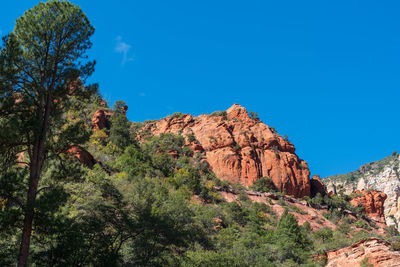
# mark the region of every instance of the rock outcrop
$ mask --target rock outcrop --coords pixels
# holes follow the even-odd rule
[[[381,222],[385,222],[384,211],[384,203],[387,197],[388,196],[384,193],[379,191],[374,190],[368,191],[362,190],[361,192],[357,190],[355,193],[360,194],[362,195],[357,197],[356,197],[351,200],[350,202],[353,206],[357,206],[362,205],[365,209],[365,211],[369,217],[377,221]]]
[[[94,114],[92,118],[92,130],[100,130],[106,128],[106,129],[110,128],[111,124],[110,125],[110,120],[112,113],[111,111],[107,111],[103,109],[98,109]]]
[[[326,254],[327,262],[326,267],[351,267],[360,266],[360,263],[365,259],[363,258],[368,258],[368,262],[375,267],[396,267],[400,265],[400,252],[392,250],[389,243],[382,240],[375,238],[363,240],[352,245],[344,248],[332,251],[328,251]]]
[[[323,181],[327,187],[328,191],[337,192],[342,191],[348,195],[357,190],[376,190],[384,193],[388,196],[384,203],[384,215],[387,225],[395,225],[397,222],[397,228],[400,229],[400,155],[397,153],[393,153],[392,155],[381,160],[363,165],[359,170],[343,175],[338,175],[324,178]]]
[[[252,185],[259,177],[270,177],[277,189],[295,197],[310,196],[310,182],[309,177],[310,173],[307,163],[296,155],[293,144],[284,139],[271,128],[256,118],[250,118],[246,109],[235,103],[228,111],[194,117],[189,114],[180,116],[171,116],[145,125],[142,130],[156,136],[165,133],[180,134],[187,137],[187,145],[191,146],[195,152],[204,152],[206,160],[218,178],[243,185]]]
[[[327,192],[326,188],[319,175],[313,175],[312,179],[310,180],[311,192],[311,197],[313,197],[317,195],[319,193],[323,196],[327,194]]]
[[[337,226],[326,218],[324,215],[327,211],[327,209],[315,209],[309,206],[305,200],[298,199],[287,196],[279,196],[278,194],[271,192],[262,193],[253,191],[245,190],[247,191],[243,191],[251,201],[265,204],[271,207],[273,212],[279,217],[284,213],[285,209],[289,209],[289,213],[293,214],[298,221],[298,225],[302,225],[306,222],[309,223],[312,231],[318,230],[324,227],[328,227],[335,230]],[[227,202],[239,202],[239,198],[240,192],[236,192],[233,190],[218,188],[217,189],[223,197]],[[286,204],[282,207],[282,200]]]
[[[96,164],[96,161],[92,155],[86,150],[80,146],[76,145],[71,145],[69,149],[67,150],[67,154],[74,156],[80,163],[90,168],[93,168],[94,164]]]

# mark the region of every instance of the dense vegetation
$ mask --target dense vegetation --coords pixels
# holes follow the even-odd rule
[[[325,259],[311,256],[327,250],[348,245],[354,241],[370,235],[367,231],[355,229],[374,227],[359,216],[356,222],[342,211],[351,209],[357,216],[361,211],[352,209],[345,198],[322,196],[307,200],[314,208],[328,207],[326,217],[340,226],[334,231],[326,227],[312,233],[309,222],[300,227],[293,213],[302,213],[299,209],[281,199],[279,203],[287,209],[279,218],[270,205],[250,201],[242,187],[218,180],[210,170],[202,153],[195,154],[185,143],[185,139],[193,140],[194,136],[163,134],[159,136],[144,135],[138,140],[137,130],[142,124],[129,122],[123,109],[125,102],[117,101],[111,110],[101,105],[101,98],[95,86],[84,86],[85,79],[93,70],[94,62],[82,63],[85,50],[90,47],[89,38],[94,31],[80,8],[64,1],[50,1],[38,5],[18,20],[15,32],[4,38],[0,58],[0,266],[14,266],[17,261],[19,266],[267,266],[322,266]],[[92,169],[80,163],[67,151],[70,144],[81,144],[98,160]],[[112,112],[110,128],[91,130],[91,117],[99,107]],[[241,191],[238,202],[226,202],[216,188],[234,188]],[[276,192],[269,177],[258,180],[252,189],[262,192]],[[227,116],[222,111],[210,116]],[[171,117],[182,117],[182,113],[175,113]],[[391,229],[393,237],[399,233]]]

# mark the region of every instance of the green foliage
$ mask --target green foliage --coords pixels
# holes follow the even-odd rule
[[[360,267],[373,267],[373,264],[369,263],[369,259],[367,257],[363,257],[365,258],[360,262]]]
[[[122,151],[133,142],[130,138],[130,124],[126,116],[125,112],[123,108],[126,105],[124,101],[117,101],[113,108],[113,114],[110,119],[111,123],[110,133],[109,138],[110,142],[116,146],[120,151]]]
[[[327,241],[333,237],[333,232],[331,228],[324,226],[324,227],[314,232],[313,235],[316,239],[320,239],[322,242],[326,242]]]
[[[252,189],[259,192],[276,192],[277,190],[271,178],[267,177],[262,177],[258,179],[257,179],[251,187],[251,189]]]
[[[70,144],[81,144],[87,141],[89,135],[88,128],[82,119],[74,119],[69,116],[68,111],[76,107],[78,102],[88,102],[97,91],[97,86],[84,86],[85,81],[93,73],[95,61],[88,61],[86,52],[92,45],[90,38],[94,31],[86,16],[79,7],[67,1],[49,1],[40,3],[28,11],[21,17],[17,19],[13,32],[4,38],[0,54],[0,153],[7,156],[14,155],[21,151],[26,151],[30,178],[25,180],[26,185],[25,190],[26,198],[18,200],[27,204],[20,206],[24,214],[20,253],[17,265],[23,266],[27,265],[32,229],[31,225],[35,225],[34,219],[40,219],[39,215],[51,216],[48,211],[44,212],[39,208],[47,208],[37,206],[36,199],[40,200],[48,191],[39,194],[42,176],[49,164],[49,159],[63,160],[59,155],[65,152]],[[16,166],[15,157],[14,160],[8,160],[7,164]],[[32,237],[34,240],[39,232],[35,231]],[[59,205],[63,202],[53,202]],[[56,209],[51,209],[53,214]]]
[[[274,237],[275,243],[279,250],[279,255],[278,257],[280,262],[283,262],[287,260],[292,260],[297,263],[302,263],[306,262],[308,255],[311,242],[308,239],[301,230],[299,226],[296,218],[286,210],[285,210],[280,219],[274,233]]]
[[[186,115],[180,112],[176,112],[172,114],[171,117],[172,118],[182,118]]]
[[[371,235],[365,231],[353,231],[353,225],[371,229],[360,216],[355,224],[345,215],[344,210],[360,212],[349,205],[347,198],[339,196],[331,197],[318,195],[312,199],[306,199],[312,207],[327,208],[326,217],[340,224],[335,231],[325,227],[313,233],[309,221],[299,227],[296,217],[288,212],[306,213],[283,198],[275,202],[287,208],[280,218],[274,212],[272,199],[268,204],[252,202],[242,185],[219,180],[214,175],[201,153],[194,154],[185,144],[185,137],[168,133],[155,136],[139,131],[144,124],[151,128],[155,121],[131,124],[126,117],[124,101],[118,101],[114,104],[110,130],[90,131],[90,119],[102,99],[96,91],[96,86],[84,86],[85,79],[93,70],[94,63],[86,61],[85,52],[91,45],[89,38],[94,30],[81,10],[67,1],[48,1],[35,7],[18,20],[14,33],[5,38],[0,54],[0,212],[0,266],[15,266],[21,240],[24,216],[33,218],[33,228],[28,260],[29,266],[226,266],[319,266],[310,258],[313,253],[341,247]],[[64,151],[72,144],[80,144],[88,148],[98,161],[92,169],[86,168]],[[32,168],[36,159],[40,159],[39,172],[34,200],[29,200],[27,192],[32,183]],[[252,189],[261,192],[277,191],[271,179],[264,177],[256,181]],[[238,192],[237,201],[226,202],[218,191],[222,188]],[[42,152],[32,156],[33,144],[30,140],[41,140]],[[216,112],[210,115],[227,119],[226,112]],[[185,136],[190,143],[198,141],[192,133]],[[388,232],[394,240],[399,234],[389,227]],[[135,141],[137,133],[146,138],[139,143]],[[18,159],[26,163],[17,164],[17,154],[22,151],[24,155]],[[183,113],[174,113],[171,117],[182,118]],[[36,61],[44,66],[39,69],[34,65]],[[21,88],[21,80],[30,85]],[[258,118],[257,113],[250,113],[251,118]],[[66,39],[59,45],[56,38]],[[219,141],[214,137],[209,137],[213,143]],[[60,68],[52,72],[55,63]],[[43,84],[35,82],[44,78]],[[351,240],[347,235],[355,236]]]
[[[250,117],[250,118],[255,119],[259,119],[259,116],[257,112],[252,111],[248,113]]]
[[[187,138],[190,143],[194,142],[198,141],[197,140],[194,134],[190,133],[188,135],[187,133]]]
[[[210,116],[215,117],[222,117],[226,120],[227,119],[227,115],[226,111],[216,111],[212,113],[211,112]]]

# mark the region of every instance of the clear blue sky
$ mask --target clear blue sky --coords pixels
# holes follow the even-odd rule
[[[256,111],[265,123],[276,128],[280,134],[287,134],[296,147],[298,155],[308,162],[312,173],[324,176],[351,171],[368,162],[380,159],[400,149],[400,115],[399,106],[400,90],[400,1],[392,1],[191,1],[187,0],[177,1],[139,1],[119,0],[107,1],[71,0],[76,4],[80,5],[96,29],[90,54],[98,63],[92,80],[99,82],[102,93],[108,101],[123,100],[129,104],[129,120],[141,121],[160,118],[177,111],[198,114],[227,109],[234,103],[239,103],[251,111]],[[0,29],[3,35],[13,29],[14,20],[39,1],[17,0],[1,3]]]

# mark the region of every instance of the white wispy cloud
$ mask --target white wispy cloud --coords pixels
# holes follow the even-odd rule
[[[121,36],[117,36],[116,41],[115,52],[120,53],[123,55],[122,62],[121,60],[121,65],[124,66],[128,61],[132,61],[133,59],[132,57],[128,57],[128,53],[132,46],[127,43],[122,41],[122,37]]]
[[[143,92],[141,92],[140,91],[139,96],[144,97],[147,95]]]

